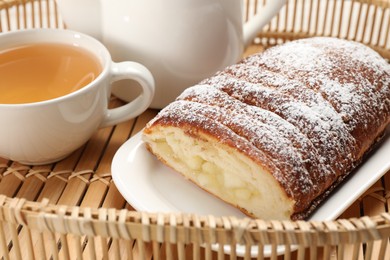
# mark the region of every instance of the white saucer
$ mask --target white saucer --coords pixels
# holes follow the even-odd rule
[[[147,151],[141,138],[142,134],[138,133],[122,145],[115,155],[112,164],[112,174],[113,180],[123,197],[138,211],[153,212],[177,212],[194,213],[200,215],[229,216],[246,217],[241,212],[204,191],[185,179],[180,175],[157,160],[151,153]],[[316,220],[323,221],[335,219],[382,176],[390,169],[390,138],[388,134],[380,145],[370,155],[367,159],[339,188],[332,192],[331,196],[312,214],[308,220]],[[237,247],[237,254],[241,256],[244,252],[244,247]],[[269,256],[271,248],[266,246],[264,254]],[[253,256],[257,255],[257,247],[253,247],[251,252]],[[225,252],[229,252],[230,248],[225,246]],[[279,250],[279,254],[284,252],[282,246]]]

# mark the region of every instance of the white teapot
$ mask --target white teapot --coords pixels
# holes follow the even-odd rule
[[[245,45],[252,41],[265,24],[277,13],[284,4],[286,0],[276,0],[268,1],[265,7],[259,11],[257,15],[244,25],[242,20],[243,6],[242,0],[57,0],[58,7],[67,28],[86,33],[100,40],[109,50],[114,61],[136,61],[146,66],[153,74],[156,84],[156,93],[151,105],[152,108],[162,108],[172,101],[186,88],[213,74],[218,70],[236,62],[240,59]],[[137,94],[137,88],[134,88],[134,93],[130,93],[127,88],[115,86],[112,93],[127,101],[131,100]],[[128,81],[121,84],[130,84]]]

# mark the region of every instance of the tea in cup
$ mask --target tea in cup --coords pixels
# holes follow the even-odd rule
[[[0,104],[18,104],[38,102],[60,97],[76,91],[94,81],[102,71],[102,67],[99,60],[94,55],[75,46],[59,43],[34,43],[0,51],[0,94]]]
[[[56,29],[32,29],[0,34],[0,122],[4,122],[0,128],[0,157],[6,158],[26,164],[44,164],[57,161],[65,157],[85,143],[98,128],[109,126],[128,120],[138,115],[148,108],[154,95],[154,80],[149,70],[139,63],[128,61],[117,63],[113,62],[107,49],[98,41],[91,37],[75,31]],[[125,79],[136,80],[141,87],[141,94],[134,100],[118,108],[108,109],[108,102],[111,92],[111,86],[113,82]]]

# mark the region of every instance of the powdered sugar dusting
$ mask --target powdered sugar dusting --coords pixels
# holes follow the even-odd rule
[[[187,90],[174,102],[164,109],[147,125],[147,129],[156,124],[191,125],[195,131],[203,131],[215,136],[221,142],[231,146],[268,167],[274,176],[296,202],[295,211],[300,212],[306,210],[314,199],[336,181],[338,177],[347,174],[361,157],[376,136],[379,126],[390,123],[390,66],[375,52],[360,44],[342,40],[324,37],[299,40],[269,49],[261,54],[251,56],[236,65],[232,65],[214,76]]]
[[[361,44],[332,38],[323,38],[319,37],[291,42],[268,50],[261,55],[251,57],[239,66],[251,65],[253,68],[270,70],[284,75],[288,78],[297,80],[319,93],[330,102],[337,112],[341,115],[349,130],[359,142],[374,134],[372,130],[379,126],[385,119],[390,110],[389,95],[389,81],[390,75],[389,65],[377,53]],[[302,64],[311,64],[306,66]]]
[[[294,126],[273,112],[264,109],[259,106],[249,106],[217,88],[213,88],[207,85],[201,85],[186,90],[178,99],[183,99],[208,105],[203,109],[207,110],[207,106],[220,107],[224,116],[224,125],[229,125],[233,131],[244,137],[258,148],[268,154],[274,160],[276,165],[283,161],[283,165],[279,165],[284,171],[289,173],[276,177],[279,181],[292,184],[294,179],[298,182],[292,185],[292,189],[298,187],[304,196],[316,194],[321,191],[317,187],[317,182],[321,183],[326,182],[327,178],[331,173],[330,169],[324,163],[321,157],[311,141]],[[280,156],[283,156],[283,160],[280,160]]]
[[[319,155],[326,164],[332,165],[332,168],[337,174],[345,170],[345,160],[349,165],[357,157],[356,152],[352,150],[356,145],[355,140],[346,127],[341,117],[328,102],[319,94],[296,81],[287,79],[280,75],[267,71],[257,71],[256,84],[235,78],[233,74],[222,74],[205,81],[202,83],[208,83],[228,92],[231,96],[245,103],[267,109],[277,114],[293,125],[301,132],[306,135],[316,148]],[[235,70],[235,75],[243,75]],[[331,160],[328,158],[337,158],[337,160]],[[215,82],[219,82],[217,86]]]

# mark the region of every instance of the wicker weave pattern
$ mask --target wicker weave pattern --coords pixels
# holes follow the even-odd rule
[[[271,259],[390,259],[390,189],[390,171],[336,221],[311,222],[301,221],[265,221],[257,219],[190,215],[186,214],[153,214],[135,211],[121,197],[111,179],[110,166],[113,155],[122,143],[141,129],[157,112],[150,109],[137,119],[113,127],[100,130],[92,137],[91,141],[68,158],[56,164],[43,166],[26,166],[0,158],[0,256],[4,259],[204,259],[236,259],[236,248],[245,249],[244,254],[238,258],[250,259],[252,245],[258,248],[257,259],[264,259],[264,248]],[[317,35],[323,35],[350,39],[360,41],[373,47],[385,57],[390,59],[390,1],[384,0],[290,0],[277,16],[264,28],[246,54],[289,40]],[[26,28],[65,28],[53,0],[0,0],[0,32],[6,32]],[[264,0],[245,0],[245,18],[250,19],[259,9]],[[227,255],[221,245],[229,245],[231,254]],[[115,106],[122,103],[114,98],[110,105]],[[281,256],[277,256],[280,249],[285,253]]]
[[[363,42],[376,50],[384,57],[389,58],[388,53],[390,46],[390,16],[389,11],[390,5],[390,1],[386,0],[373,1],[363,0],[336,1],[331,0],[290,0],[277,16],[270,23],[259,36],[258,42],[266,46],[278,44],[290,40],[314,36],[330,36]],[[257,8],[249,8],[246,12],[247,20],[256,12]],[[261,1],[252,0],[247,0],[250,6],[256,5]]]
[[[342,219],[330,222],[291,222],[267,221],[247,219],[237,219],[233,217],[215,217],[211,216],[203,217],[194,215],[176,214],[150,214],[124,210],[80,208],[79,207],[51,206],[45,200],[40,203],[32,203],[22,199],[11,199],[0,195],[2,213],[1,221],[8,223],[10,233],[13,239],[14,247],[20,246],[17,233],[19,225],[28,226],[32,232],[41,234],[48,233],[59,236],[59,240],[63,246],[62,250],[66,249],[69,233],[81,240],[84,235],[89,239],[98,236],[103,240],[110,239],[116,244],[125,239],[129,243],[136,241],[142,241],[147,244],[139,243],[140,254],[145,254],[145,248],[149,243],[153,244],[156,255],[160,253],[160,244],[168,243],[177,246],[178,254],[185,254],[185,246],[192,245],[195,254],[200,254],[200,250],[205,250],[206,255],[211,254],[211,244],[227,244],[233,248],[239,243],[247,246],[256,245],[260,247],[271,244],[275,255],[277,245],[284,245],[290,247],[286,255],[298,248],[297,255],[304,254],[307,248],[311,248],[311,255],[324,254],[324,259],[330,253],[331,247],[340,249],[349,244],[352,253],[358,250],[360,243],[367,243],[366,255],[373,251],[374,241],[379,241],[374,246],[379,247],[379,259],[384,259],[388,242],[388,236],[390,232],[390,213],[384,213],[380,216],[346,220]],[[0,244],[6,247],[4,230],[0,237]],[[57,246],[51,246],[55,251],[50,253],[56,253]],[[324,246],[325,251],[317,249]],[[118,250],[115,254],[119,256],[121,254]],[[28,251],[34,252],[32,246]],[[76,254],[83,254],[79,250]],[[135,249],[129,246],[130,251]],[[199,245],[205,245],[203,249]],[[340,250],[341,254],[346,252]]]
[[[26,28],[62,28],[63,26],[62,21],[61,21],[54,1],[48,0],[0,0],[0,32],[4,32],[14,30]]]

